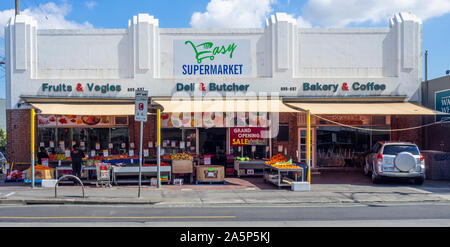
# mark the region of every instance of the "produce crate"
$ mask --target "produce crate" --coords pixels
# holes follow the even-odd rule
[[[46,169],[35,169],[35,179],[53,179],[54,177],[54,170]],[[31,179],[31,169],[27,169],[26,176],[27,179]]]
[[[197,181],[202,182],[220,182],[224,181],[224,167],[222,166],[216,166],[212,165],[214,166],[198,166],[197,169],[196,178],[197,176]]]
[[[191,160],[173,160],[172,163],[172,173],[193,173],[193,161]]]

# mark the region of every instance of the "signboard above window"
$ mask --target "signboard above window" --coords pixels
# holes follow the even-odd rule
[[[103,116],[92,116],[70,115],[38,115],[38,127],[86,127],[90,128],[97,127],[95,128],[101,127],[124,126],[128,126],[128,117],[124,116],[125,117]]]

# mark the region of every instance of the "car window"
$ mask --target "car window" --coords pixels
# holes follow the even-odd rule
[[[408,152],[414,155],[419,155],[419,151],[417,146],[413,145],[386,145],[383,150],[383,154],[392,155],[396,155],[399,153],[404,152]]]

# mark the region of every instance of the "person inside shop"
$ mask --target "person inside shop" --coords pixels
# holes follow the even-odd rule
[[[73,149],[71,153],[72,165],[72,169],[73,175],[79,178],[81,177],[81,173],[82,163],[83,163],[82,159],[84,156],[84,155],[83,151],[79,150],[79,146],[77,144],[73,146]]]
[[[41,165],[42,165],[42,159],[44,158],[49,159],[49,156],[45,148],[46,147],[40,147],[40,150],[37,155],[37,160],[38,158],[37,163]]]

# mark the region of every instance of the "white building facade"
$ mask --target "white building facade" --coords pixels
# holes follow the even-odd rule
[[[400,13],[391,18],[389,28],[300,28],[285,13],[278,13],[266,19],[265,28],[253,29],[199,29],[159,28],[158,19],[146,14],[139,14],[129,21],[129,29],[53,30],[41,30],[31,17],[20,15],[11,19],[5,28],[7,108],[12,109],[17,108],[23,96],[81,98],[85,97],[114,98],[133,98],[136,87],[149,90],[150,96],[164,96],[169,97],[178,92],[191,93],[190,84],[195,83],[194,91],[202,82],[207,92],[213,91],[219,94],[241,92],[278,92],[280,96],[299,97],[401,97],[409,101],[419,101],[420,94],[418,89],[422,78],[422,25],[419,19],[408,13]]]
[[[40,29],[31,17],[20,15],[11,19],[5,28],[6,60],[6,107],[10,112],[8,117],[11,138],[20,125],[14,114],[15,110],[27,109],[34,103],[56,104],[52,109],[59,107],[56,103],[117,102],[133,103],[136,89],[146,89],[152,99],[198,97],[202,100],[230,96],[242,99],[276,97],[283,102],[314,102],[314,104],[352,102],[360,103],[359,110],[354,112],[323,105],[327,111],[318,111],[312,120],[313,134],[313,167],[320,163],[320,154],[336,148],[350,150],[347,154],[366,151],[378,140],[400,140],[404,138],[397,132],[377,136],[352,130],[345,133],[340,126],[322,122],[322,118],[332,119],[334,123],[370,127],[397,128],[406,123],[419,123],[418,119],[406,120],[392,116],[411,109],[411,105],[394,109],[381,103],[401,104],[421,101],[420,84],[422,80],[422,22],[411,13],[400,13],[393,16],[386,28],[299,28],[294,20],[284,13],[277,13],[266,18],[265,28],[223,29],[159,28],[159,20],[147,14],[140,14],[130,19],[127,29],[52,30]],[[251,155],[260,152],[259,158],[279,152],[301,162],[305,161],[305,115],[285,106],[280,112],[280,127],[286,135],[265,141],[254,142],[267,147],[233,147],[230,127],[212,131],[194,122],[189,126],[194,130],[175,130],[168,128],[166,135],[173,139],[168,147],[185,150],[189,141],[193,154],[200,155],[216,152],[217,156],[228,154],[244,154],[245,149]],[[62,127],[73,121],[72,129],[64,132],[45,129],[52,117],[43,118],[38,140],[41,146],[54,148],[56,142],[68,148],[72,143],[80,143],[98,151],[116,146],[128,150],[138,144],[138,136],[134,130],[133,113],[118,113],[110,115],[129,115],[128,121],[113,120],[127,127],[119,143],[112,143],[117,135],[113,133],[117,126],[107,125],[109,119],[101,118],[110,129],[108,141],[97,140],[90,144],[81,139],[87,136],[98,136],[104,132],[79,134],[83,122],[71,115],[60,123]],[[143,139],[153,149],[155,124],[150,121]],[[90,115],[72,113],[64,107],[51,114]],[[203,146],[217,146],[216,151],[202,150]],[[19,150],[28,137],[14,144]],[[419,138],[417,131],[405,138]],[[180,109],[190,115],[194,109]],[[162,127],[171,127],[170,121],[165,121]],[[348,139],[348,144],[339,144],[341,139]],[[414,115],[416,110],[415,108],[405,115]],[[381,107],[393,112],[380,112]],[[208,141],[207,136],[220,136]]]

